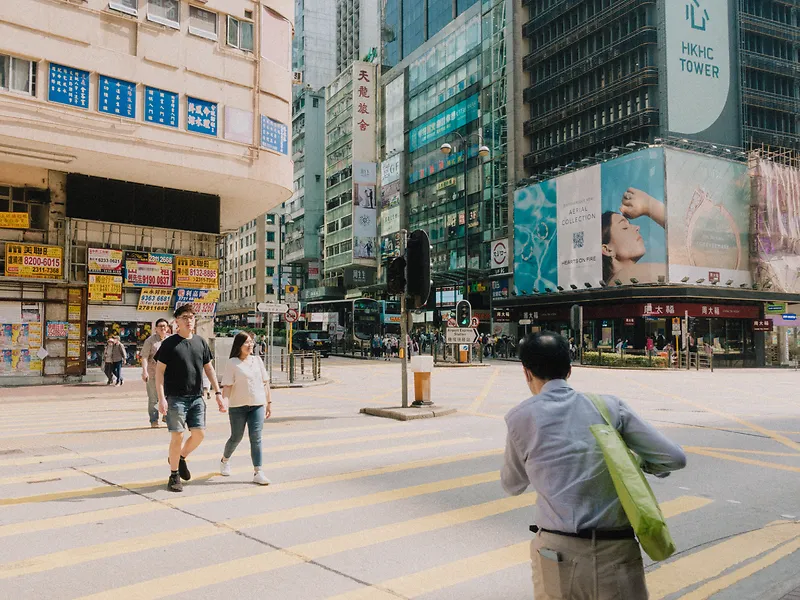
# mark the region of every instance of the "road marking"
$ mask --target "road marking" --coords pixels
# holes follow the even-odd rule
[[[386,455],[396,453],[435,448],[477,442],[476,438],[456,438],[454,439],[392,447],[307,458],[283,461],[264,465],[265,470],[301,466],[317,465],[346,460]],[[162,488],[166,483],[165,477],[148,481],[106,485],[101,487],[87,488],[29,496],[10,498],[0,498],[0,506],[57,501],[74,498],[92,497],[110,494],[128,490],[136,490],[150,488]],[[192,481],[209,479],[219,474],[215,472],[199,476],[193,476]]]
[[[784,515],[780,515],[782,518],[789,519],[793,520],[798,518],[794,515],[790,515],[786,514]]]
[[[164,466],[165,462],[164,457],[152,460],[118,464],[88,465],[82,466],[79,470],[71,469],[44,471],[33,474],[0,478],[0,485],[6,485],[18,483],[30,483],[43,477],[66,479],[80,477],[86,474],[95,475],[107,473],[115,473]],[[292,444],[280,446],[274,446],[265,450],[270,453],[300,450],[388,440],[395,440],[420,437],[440,432],[440,430],[412,430],[412,431],[320,441],[301,444]],[[220,450],[212,453],[196,454],[189,456],[189,463],[204,462],[218,460],[222,454]],[[252,471],[252,467],[242,467],[231,472],[242,473]]]
[[[495,419],[504,420],[504,415],[498,415],[479,412],[467,410],[458,410],[459,414],[466,415],[482,417]]]
[[[718,452],[695,449],[690,450],[685,448],[686,451],[694,454],[742,463],[750,465],[770,468],[778,470],[783,470],[793,472],[800,472],[800,467],[797,467],[762,461]]]
[[[500,472],[495,471],[445,480],[338,500],[297,507],[228,520],[218,523],[167,531],[89,546],[73,548],[0,565],[0,580],[86,563],[91,561],[174,545],[247,529],[282,523],[354,509],[361,508],[498,481]]]
[[[735,565],[754,558],[776,547],[800,536],[800,523],[775,522],[755,531],[739,535],[700,551],[684,556],[666,564],[647,574],[647,583],[651,600],[659,600],[698,583],[718,576]]]
[[[248,486],[247,488],[223,492],[215,492],[179,498],[166,502],[145,502],[138,504],[86,512],[70,515],[24,522],[0,526],[0,538],[15,535],[21,535],[97,522],[107,522],[111,520],[201,504],[307,488],[325,484],[341,482],[405,471],[449,464],[492,456],[497,456],[503,454],[503,449],[493,449],[431,459],[419,460],[377,468],[274,484],[267,487]]]
[[[533,505],[536,499],[536,494],[529,493],[519,496],[501,499],[356,532],[220,563],[86,596],[81,600],[121,600],[134,599],[138,600],[162,598],[253,575],[262,574],[287,566],[314,561],[343,552],[365,548],[379,544],[469,523]]]
[[[404,598],[413,598],[444,589],[468,581],[530,562],[530,540],[509,546],[438,566],[419,572],[399,577],[353,591],[328,598],[327,600],[397,600],[398,596]],[[682,497],[665,502],[661,505],[663,514],[668,518],[706,506],[712,500],[696,497]]]
[[[732,504],[741,504],[741,502],[740,501],[728,499],[728,500],[725,501]]]
[[[775,441],[800,453],[800,443],[795,442],[784,435],[776,431],[770,430],[729,413],[700,404],[684,398],[678,395],[665,392],[655,387],[627,378],[625,378],[639,386],[657,393],[661,395],[675,399],[682,403],[722,417],[740,424],[773,439]]]
[[[95,458],[133,454],[140,454],[153,451],[163,451],[167,440],[161,443],[142,446],[132,446],[95,451],[87,451],[77,450],[67,453],[51,455],[33,456],[25,455],[16,458],[0,459],[0,466],[20,466],[86,458]],[[388,430],[398,427],[392,423],[380,424],[376,421],[374,425],[336,428],[321,428],[279,433],[275,431],[269,431],[270,428],[274,429],[278,426],[270,427],[271,423],[266,422],[263,437],[264,444],[277,439],[300,437],[312,437],[330,433],[352,433],[362,431],[374,431],[384,428]],[[204,445],[213,444],[223,444],[229,439],[227,435],[221,438],[204,438]],[[265,444],[264,451],[269,449]]]
[[[495,367],[480,392],[466,410],[476,412],[479,410],[486,399],[495,381],[500,373],[500,368]]]
[[[800,455],[796,453],[763,451],[740,449],[710,447],[694,446],[683,446],[683,449],[687,451],[699,450],[704,451],[709,451],[729,453],[738,453],[758,455],[768,456],[791,457],[800,457]]]

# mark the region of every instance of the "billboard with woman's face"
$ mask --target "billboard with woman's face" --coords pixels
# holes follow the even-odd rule
[[[653,148],[631,154],[517,191],[515,196],[514,281],[517,294],[522,295],[575,286],[582,289],[588,284],[593,288],[607,285],[658,282],[666,275],[664,157],[663,148]]]

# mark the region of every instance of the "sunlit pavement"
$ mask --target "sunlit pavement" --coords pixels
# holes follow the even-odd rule
[[[149,428],[143,383],[129,376],[123,387],[63,386],[0,390],[0,538],[0,598],[180,598],[265,597],[273,599],[519,599],[532,597],[528,552],[534,493],[507,499],[498,483],[505,433],[503,414],[528,395],[519,363],[494,361],[481,368],[435,368],[431,381],[436,404],[458,408],[454,416],[402,423],[358,414],[363,406],[399,406],[401,384],[399,363],[331,358],[323,361],[324,387],[274,391],[273,415],[264,428],[264,461],[272,486],[254,486],[246,437],[233,457],[233,476],[223,479],[216,471],[228,430],[227,417],[209,405],[207,438],[189,460],[193,476],[182,495],[166,491],[168,433]],[[688,451],[689,467],[666,479],[652,481],[680,550],[666,563],[646,564],[651,598],[780,599],[800,585],[800,372],[776,370],[723,370],[694,372],[630,371],[576,368],[571,383],[579,389],[619,395]]]

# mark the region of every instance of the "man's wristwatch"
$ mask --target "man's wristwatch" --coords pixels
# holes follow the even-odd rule
[[[218,391],[214,393],[216,394],[214,395],[218,396],[222,396],[224,394],[220,391]]]

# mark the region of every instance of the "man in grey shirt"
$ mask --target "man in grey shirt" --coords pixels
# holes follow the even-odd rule
[[[147,338],[143,345],[141,352],[142,372],[142,380],[146,383],[146,387],[148,399],[148,410],[151,428],[159,428],[158,398],[156,387],[156,363],[155,356],[159,349],[163,341],[170,333],[170,325],[165,319],[161,318],[155,322],[155,332]]]
[[[531,334],[521,343],[519,351],[527,384],[533,396],[513,408],[505,417],[508,431],[504,465],[501,474],[502,487],[511,495],[522,494],[530,484],[537,492],[535,537],[531,545],[531,559],[536,600],[584,599],[589,600],[647,600],[647,594],[640,548],[617,495],[601,451],[589,429],[590,425],[605,423],[603,418],[590,399],[572,389],[567,382],[571,372],[569,344],[565,338],[551,331]],[[619,398],[608,396],[603,398],[608,407],[612,421],[629,447],[642,458],[645,472],[663,476],[686,465],[685,453],[679,447],[642,419]]]

